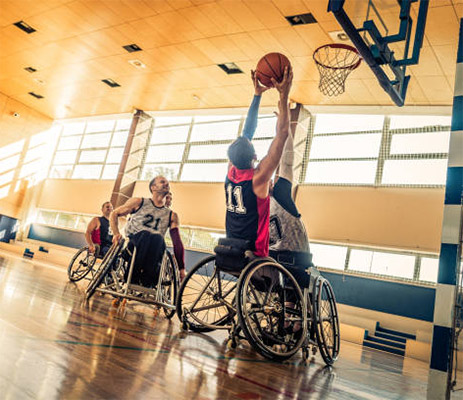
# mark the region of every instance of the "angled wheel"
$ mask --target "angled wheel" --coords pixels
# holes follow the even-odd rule
[[[257,265],[251,265],[244,270],[238,282],[237,297],[237,309],[240,325],[247,339],[255,350],[265,357],[277,361],[282,361],[291,357],[299,350],[306,339],[307,324],[306,319],[307,315],[306,306],[300,287],[291,273],[281,265],[270,261],[265,261]]]
[[[88,247],[81,247],[73,257],[70,262],[67,270],[69,281],[76,282],[84,278],[92,269],[96,261],[96,254],[88,252]]]
[[[329,282],[320,276],[315,283],[313,297],[313,317],[315,332],[321,356],[327,365],[332,365],[337,359],[340,347],[340,335],[338,314],[334,292]]]
[[[98,287],[104,280],[106,276],[110,273],[111,269],[115,263],[125,241],[121,240],[119,244],[113,244],[109,251],[107,252],[100,265],[98,269],[95,273],[86,290],[86,300],[90,299]]]
[[[169,251],[166,251],[162,262],[165,264],[162,277],[160,277],[160,282],[162,289],[161,291],[162,295],[162,302],[170,305],[175,306],[175,301],[177,296],[179,283],[178,280],[178,269],[177,265]],[[171,319],[175,313],[175,308],[168,308],[164,307],[163,309],[165,316],[169,319]]]
[[[235,293],[237,278],[227,273],[218,270],[215,263],[215,256],[209,256],[201,261],[190,270],[183,281],[180,287],[177,299],[176,310],[178,316],[182,324],[195,332],[208,332],[213,330],[230,322],[234,315],[234,308],[233,304]]]

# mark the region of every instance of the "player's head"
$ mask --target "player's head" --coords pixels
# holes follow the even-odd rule
[[[113,206],[112,206],[111,202],[108,201],[103,203],[101,208],[102,212],[105,217],[109,217],[109,216],[113,210]]]
[[[167,194],[165,198],[165,205],[166,207],[170,207],[172,203],[172,199],[173,197],[171,192],[167,193]]]
[[[165,195],[170,191],[170,187],[169,182],[164,176],[159,175],[152,179],[149,184],[149,188],[151,193],[153,194],[156,192],[160,194]]]
[[[229,146],[228,151],[228,157],[231,162],[236,168],[241,169],[248,169],[253,167],[253,162],[256,158],[254,147],[248,139],[244,137],[239,137]]]

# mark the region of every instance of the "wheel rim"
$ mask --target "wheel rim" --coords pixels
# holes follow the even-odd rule
[[[267,262],[254,267],[246,275],[240,288],[240,324],[249,335],[251,344],[263,355],[272,358],[288,358],[297,352],[305,339],[306,325],[306,306],[299,287],[290,273],[277,264]],[[290,291],[295,293],[294,297],[290,303],[287,293]]]
[[[230,317],[230,307],[234,298],[237,278],[223,272],[217,270],[215,264],[215,257],[211,257],[200,264],[192,270],[184,280],[179,297],[182,317],[183,321],[192,324],[211,326],[217,326],[227,321]]]
[[[320,351],[326,363],[333,363],[337,358],[339,351],[340,338],[339,335],[339,324],[336,304],[333,289],[327,280],[321,278],[319,285],[317,285],[318,290],[317,293],[315,306],[317,310],[317,335],[319,339],[319,343]]]
[[[74,258],[69,269],[69,278],[76,281],[82,279],[92,269],[95,262],[96,258],[94,254],[89,253],[87,247],[79,251]]]

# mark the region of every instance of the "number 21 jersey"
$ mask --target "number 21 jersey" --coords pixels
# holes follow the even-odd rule
[[[134,213],[130,214],[130,217],[125,228],[126,235],[129,237],[143,230],[158,234],[165,236],[166,231],[170,227],[171,215],[172,211],[168,208],[164,206],[160,207],[156,207],[151,198],[143,198],[140,206]]]

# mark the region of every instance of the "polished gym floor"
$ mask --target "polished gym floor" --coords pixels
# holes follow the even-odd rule
[[[0,398],[9,399],[265,399],[426,399],[428,368],[426,363],[380,352],[342,341],[340,357],[333,368],[326,368],[318,355],[307,364],[303,364],[300,353],[284,364],[270,362],[260,357],[244,342],[233,353],[226,349],[226,332],[220,331],[207,334],[186,334],[180,331],[176,317],[169,321],[161,314],[155,315],[152,308],[132,302],[118,310],[111,306],[111,297],[96,294],[87,306],[82,301],[87,282],[69,283],[65,268],[23,258],[6,252],[0,252]],[[452,398],[463,398],[463,391],[453,393]]]

